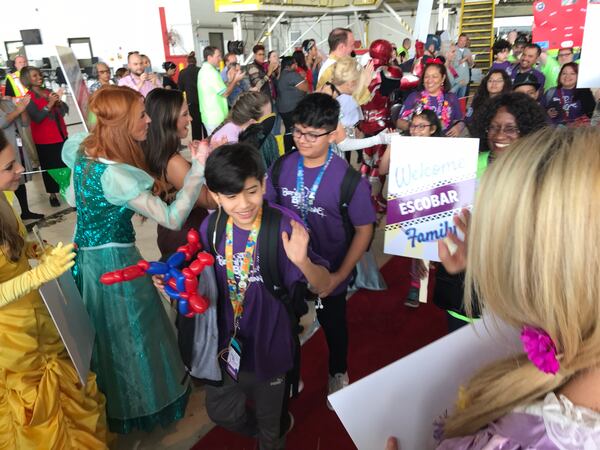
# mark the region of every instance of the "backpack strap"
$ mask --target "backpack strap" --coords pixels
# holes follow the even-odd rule
[[[349,207],[357,187],[361,179],[361,174],[352,167],[348,166],[341,184],[339,208],[343,223],[344,230],[348,247],[349,247],[354,236],[355,230],[349,215]]]
[[[276,199],[275,203],[281,204],[280,189],[279,181],[284,160],[290,155],[298,150],[294,150],[290,152],[283,155],[274,161],[271,167],[271,171],[269,175],[270,179],[276,194]]]
[[[298,335],[300,331],[299,324],[299,318],[308,311],[305,301],[306,284],[298,283],[294,286],[292,292],[288,292],[281,279],[278,249],[280,240],[280,229],[282,214],[280,210],[269,206],[267,202],[264,202],[262,223],[259,235],[259,251],[260,273],[263,279],[263,284],[275,298],[282,302],[288,313],[294,346],[294,362],[293,367],[286,375],[286,393],[291,389],[294,396],[298,394],[298,388],[300,376],[300,344]]]

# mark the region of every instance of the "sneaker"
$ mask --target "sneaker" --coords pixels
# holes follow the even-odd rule
[[[333,376],[329,376],[328,385],[328,396],[348,386],[349,384],[349,378],[347,372],[343,373],[338,373]],[[327,405],[330,410],[334,410],[331,404],[327,399]]]
[[[40,220],[46,217],[42,214],[34,213],[30,211],[26,211],[21,214],[21,219],[25,221],[26,220]]]
[[[403,305],[413,308],[417,308],[420,306],[419,297],[419,289],[415,287],[410,287],[407,297]]]

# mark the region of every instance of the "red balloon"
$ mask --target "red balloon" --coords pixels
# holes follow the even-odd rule
[[[184,315],[185,316],[183,317],[190,318],[194,317],[196,313],[192,312],[189,313]]]
[[[126,268],[122,270],[123,280],[124,281],[129,281],[137,278],[144,275],[145,271],[141,268],[139,266],[135,265],[135,266],[126,267]]]
[[[171,287],[176,290],[177,289],[176,280],[175,278],[170,278],[167,284]]]
[[[103,274],[100,278],[100,282],[106,285],[111,285],[117,282],[117,281],[114,275],[114,272],[108,272]]]
[[[207,310],[209,306],[209,302],[202,296],[195,294],[197,295],[190,295],[189,302],[190,309],[194,312],[198,314],[202,314]]]
[[[189,269],[196,275],[200,274],[206,265],[202,262],[197,259],[190,264]]]
[[[140,260],[136,265],[145,271],[149,270],[150,264],[148,261],[144,260]]]
[[[200,237],[198,231],[194,229],[190,229],[187,234],[187,239],[188,243],[193,244],[200,245]]]
[[[197,293],[196,292],[198,287],[198,279],[195,277],[191,278],[186,278],[185,281],[185,289],[186,293],[191,294]]]
[[[201,262],[206,266],[213,265],[215,261],[213,256],[207,252],[203,252],[198,254],[196,259]]]

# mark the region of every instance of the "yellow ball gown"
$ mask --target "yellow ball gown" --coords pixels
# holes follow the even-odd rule
[[[16,450],[41,449],[106,449],[107,436],[104,395],[97,389],[95,373],[89,373],[86,386],[82,388],[79,378],[47,309],[38,292],[34,290],[0,308],[0,449]],[[11,262],[4,251],[0,251],[0,286],[29,270],[30,266],[26,254],[26,244],[17,262]],[[0,207],[5,211],[0,217],[0,222],[11,216],[16,220],[13,224],[0,224],[2,226],[18,226],[22,236],[26,234],[23,225],[15,215],[6,213],[6,208],[12,209],[2,197]]]

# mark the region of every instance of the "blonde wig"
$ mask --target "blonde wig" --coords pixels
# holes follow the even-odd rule
[[[520,329],[525,325],[542,328],[553,338],[559,354],[560,370],[556,375],[542,373],[522,354],[495,363],[483,369],[470,380],[465,390],[467,405],[448,418],[445,428],[445,438],[471,434],[521,404],[527,404],[562,386],[576,373],[600,365],[600,178],[600,130],[592,128],[573,129],[545,129],[520,139],[488,168],[480,187],[469,232],[468,267],[466,276],[465,303],[467,312],[473,311],[475,294],[482,306],[500,319]]]

